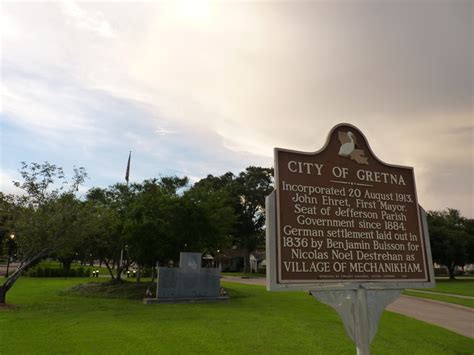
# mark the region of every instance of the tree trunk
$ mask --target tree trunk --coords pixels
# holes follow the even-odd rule
[[[137,267],[137,269],[136,282],[140,282],[141,278],[141,268],[138,264]]]
[[[448,266],[449,279],[451,280],[455,280],[454,269],[455,269],[455,265],[452,264]]]
[[[63,265],[63,270],[65,271],[69,271],[71,269],[72,259],[62,259],[61,261]]]
[[[0,304],[5,304],[6,299],[6,295],[9,290],[14,284],[21,275],[28,267],[48,254],[49,250],[48,249],[44,249],[34,256],[29,259],[23,260],[16,270],[12,273],[9,276],[0,287]]]
[[[109,272],[111,276],[112,280],[115,280],[115,277],[113,271],[113,265],[112,267],[112,268],[111,268],[109,263],[104,259],[100,259],[103,260],[104,264],[106,265],[107,269]]]
[[[160,263],[156,262],[155,266],[152,266],[152,275],[151,275],[152,277],[151,282],[153,283],[155,280],[155,274],[157,278],[158,274],[158,268],[159,264]]]
[[[131,263],[131,262],[128,258],[122,260],[122,265],[118,266],[116,276],[116,280],[114,281],[121,282],[122,280],[122,276],[124,271],[128,271]]]
[[[124,267],[122,266],[118,266],[117,269],[116,273],[116,277],[115,280],[118,281],[122,281],[122,274],[124,270]]]
[[[250,272],[249,268],[250,264],[250,251],[247,249],[245,249],[244,262],[244,273],[246,273]]]
[[[6,296],[7,290],[4,286],[0,286],[0,305],[5,304],[6,304]]]

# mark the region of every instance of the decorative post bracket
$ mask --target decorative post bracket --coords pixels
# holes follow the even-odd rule
[[[370,344],[376,334],[381,316],[385,307],[397,299],[401,294],[403,290],[391,289],[393,290],[370,290],[361,286],[356,289],[344,290],[310,291],[315,298],[323,303],[328,305],[337,311],[343,321],[346,332],[356,345],[358,355],[370,355]]]

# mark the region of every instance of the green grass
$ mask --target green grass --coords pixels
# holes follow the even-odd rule
[[[345,334],[341,321],[334,311],[302,292],[268,293],[264,287],[224,283],[232,298],[229,303],[143,305],[140,300],[95,298],[65,295],[62,291],[88,279],[58,279],[24,278],[19,280],[8,295],[8,302],[17,306],[13,309],[0,309],[0,351],[1,355],[16,354],[93,354],[137,354],[141,353],[180,354],[243,354],[355,354],[355,347]],[[385,311],[379,330],[372,347],[374,354],[471,354],[474,350],[474,340],[458,335],[447,330],[396,314]]]
[[[437,279],[435,288],[421,289],[421,291],[429,291],[457,295],[474,297],[474,279],[470,278],[460,278],[455,280],[443,279]],[[436,300],[465,306],[474,308],[474,300],[459,298],[454,296],[437,294],[432,294],[410,291],[412,290],[405,290],[404,294],[411,296]]]
[[[474,308],[474,300],[460,298],[449,296],[443,295],[431,294],[416,292],[408,290],[405,290],[404,293],[406,295],[422,298],[430,299],[450,303],[456,304],[472,308]]]
[[[143,282],[127,281],[120,283],[113,283],[103,279],[98,282],[94,280],[95,281],[76,285],[60,293],[62,295],[93,297],[99,297],[127,299],[143,299],[146,289],[149,288],[154,294],[156,289],[156,282],[153,283],[149,282]]]
[[[431,289],[427,289],[425,290],[443,293],[448,293],[461,295],[474,297],[474,278],[459,278],[454,280],[444,279],[436,279],[436,287]]]

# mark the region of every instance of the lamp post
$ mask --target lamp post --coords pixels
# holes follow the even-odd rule
[[[13,248],[13,242],[15,238],[15,235],[11,233],[10,238],[8,241],[8,255],[7,266],[6,271],[5,278],[8,278],[9,272],[9,268],[11,256]]]

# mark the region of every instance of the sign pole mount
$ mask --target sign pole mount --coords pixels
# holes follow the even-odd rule
[[[356,345],[358,355],[370,355],[370,344],[376,334],[381,316],[385,307],[397,299],[401,294],[403,290],[367,290],[363,286],[353,290],[331,291],[311,291],[311,294],[319,301],[332,307],[340,316],[343,321],[344,327],[348,335]]]

